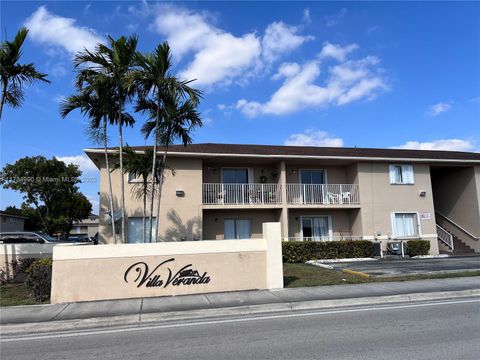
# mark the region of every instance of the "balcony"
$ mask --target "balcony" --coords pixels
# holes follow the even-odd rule
[[[250,183],[240,184],[212,183],[204,183],[202,197],[204,205],[273,205],[282,203],[281,186],[277,184],[248,184]]]
[[[360,204],[358,184],[300,184],[287,184],[287,200],[288,204],[299,205],[356,205]]]

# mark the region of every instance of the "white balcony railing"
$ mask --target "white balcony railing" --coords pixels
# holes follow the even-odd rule
[[[360,235],[337,235],[333,236],[328,236],[306,237],[292,237],[284,238],[284,241],[333,241],[362,240],[364,236]]]
[[[236,184],[214,183],[205,183],[203,186],[203,204],[208,205],[270,205],[282,203],[281,190],[281,186],[277,184]]]
[[[331,204],[338,205],[360,204],[358,184],[287,184],[287,202],[290,204],[321,204],[327,205]]]

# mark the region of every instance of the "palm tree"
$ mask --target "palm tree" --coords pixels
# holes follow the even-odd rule
[[[163,146],[163,157],[160,163],[159,176],[159,185],[157,201],[157,212],[156,216],[157,222],[155,239],[158,239],[160,210],[162,191],[165,175],[166,161],[169,145],[177,141],[186,146],[192,143],[191,132],[196,128],[202,126],[200,114],[197,110],[198,103],[190,99],[183,99],[183,95],[179,93],[171,93],[164,98],[160,108],[156,102],[141,99],[137,105],[137,110],[148,113],[150,119],[143,125],[142,130],[143,134],[147,138],[154,132],[154,142]]]
[[[24,84],[32,83],[38,81],[49,83],[50,81],[46,79],[47,75],[37,71],[33,63],[23,64],[18,63],[22,54],[21,48],[28,33],[28,28],[22,27],[17,33],[13,41],[6,41],[1,43],[0,50],[0,75],[2,86],[2,91],[0,105],[0,119],[1,121],[4,103],[14,107],[18,107],[23,103],[24,97],[24,92],[23,88]]]
[[[123,126],[127,125],[127,121],[124,117],[125,112],[125,107],[132,98],[134,91],[133,87],[128,87],[128,81],[135,66],[136,55],[137,53],[136,49],[138,41],[137,37],[134,35],[127,38],[123,36],[116,40],[109,36],[108,39],[108,46],[103,44],[97,44],[93,52],[86,49],[75,56],[74,63],[76,68],[82,66],[86,67],[85,77],[92,79],[103,86],[110,91],[107,97],[116,113],[115,122],[117,124],[119,133],[119,160],[121,193],[121,216],[122,242],[126,243],[125,226],[125,206],[124,183],[123,158]]]
[[[127,144],[123,149],[125,158],[124,159],[124,166],[123,170],[125,174],[130,174],[141,179],[139,186],[137,195],[141,197],[143,201],[143,242],[146,243],[146,219],[147,197],[149,190],[149,186],[151,171],[151,164],[153,160],[153,149],[146,149],[143,154],[137,153]],[[115,168],[119,168],[118,164]]]
[[[170,47],[166,41],[156,47],[154,53],[143,55],[138,53],[136,59],[139,69],[133,73],[129,84],[138,91],[139,98],[136,110],[142,112],[146,111],[150,112],[150,119],[154,119],[153,126],[151,121],[149,127],[154,126],[148,133],[147,138],[153,130],[154,136],[154,140],[152,166],[152,174],[154,174],[154,180],[159,177],[156,176],[158,170],[155,165],[156,164],[157,148],[159,144],[158,140],[162,137],[160,124],[162,119],[162,114],[167,97],[172,98],[173,94],[177,94],[180,98],[189,99],[192,104],[198,104],[199,100],[201,96],[201,92],[188,86],[193,80],[179,81],[171,72],[172,65]],[[150,205],[149,222],[149,228],[151,233],[153,226],[153,217],[154,197],[152,196]],[[152,194],[155,192],[155,182],[152,183]],[[157,215],[157,234],[159,226],[159,220]],[[165,167],[164,161],[162,166]]]
[[[101,86],[101,82],[95,83],[94,79],[90,79],[84,73],[80,72],[77,77],[77,82],[76,87],[79,94],[69,96],[60,103],[60,113],[63,119],[75,109],[79,109],[82,114],[89,118],[89,123],[87,128],[87,132],[94,141],[103,142],[104,151],[107,174],[108,174],[110,215],[112,220],[112,232],[114,241],[116,244],[116,233],[114,217],[114,212],[113,195],[110,166],[109,162],[107,129],[108,125],[114,123],[117,111],[111,105],[108,98],[109,91]],[[128,113],[123,113],[122,117],[126,123],[133,124],[134,120]]]

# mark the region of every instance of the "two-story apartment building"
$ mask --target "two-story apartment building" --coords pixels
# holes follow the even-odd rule
[[[261,237],[261,227],[264,222],[281,222],[282,235],[285,240],[307,240],[322,241],[348,239],[388,240],[418,238],[431,240],[431,253],[436,254],[441,250],[480,251],[480,154],[462,152],[351,148],[303,147],[225,144],[194,144],[186,147],[175,145],[169,148],[167,164],[175,170],[175,175],[167,174],[163,190],[160,217],[159,241],[168,241],[252,238]],[[108,182],[103,149],[85,149],[87,154],[101,171],[100,194],[99,243],[112,243],[109,211]],[[142,242],[142,200],[135,196],[137,180],[125,173],[125,187],[128,242]],[[114,202],[118,210],[120,196],[120,181],[118,172],[114,171],[112,175]],[[110,149],[110,155],[114,161],[115,149]],[[141,153],[146,147],[133,147]]]

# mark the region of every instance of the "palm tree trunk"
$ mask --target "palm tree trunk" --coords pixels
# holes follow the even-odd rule
[[[7,89],[7,83],[4,81],[2,81],[2,93],[0,107],[0,122],[1,120],[3,111],[3,107],[5,103],[7,94],[6,87]]]
[[[157,152],[158,128],[160,117],[160,107],[159,109],[160,104],[157,104],[157,113],[155,125],[154,136],[153,161],[152,159],[152,183],[151,198],[149,218],[149,242],[153,241],[152,240],[153,224],[153,214],[155,194],[155,182],[157,177],[156,174],[156,166],[157,158],[156,160]],[[157,214],[157,229],[159,220]]]
[[[158,241],[158,237],[160,224],[159,220],[161,203],[161,199],[164,180],[164,174],[166,162],[167,153],[168,149],[168,144],[165,145],[165,150],[163,154],[162,165],[161,163],[160,172],[160,176],[158,193],[157,204],[157,220],[155,236],[156,241]]]
[[[143,238],[143,243],[145,243],[146,239],[146,217],[147,199],[147,192],[148,180],[147,183],[144,184],[143,197]]]
[[[112,223],[112,231],[114,243],[116,244],[116,236],[114,216],[113,193],[111,175],[107,148],[108,144],[107,135],[107,120],[108,119],[104,118],[104,129],[103,133],[104,141],[104,150],[106,166],[107,173],[108,177],[109,193],[109,199],[110,211]]]
[[[119,156],[120,174],[121,196],[121,229],[122,233],[121,235],[122,243],[126,243],[125,224],[125,204],[124,187],[124,183],[123,160],[123,145],[122,122],[122,116],[120,111],[119,113],[118,123],[119,129]]]

